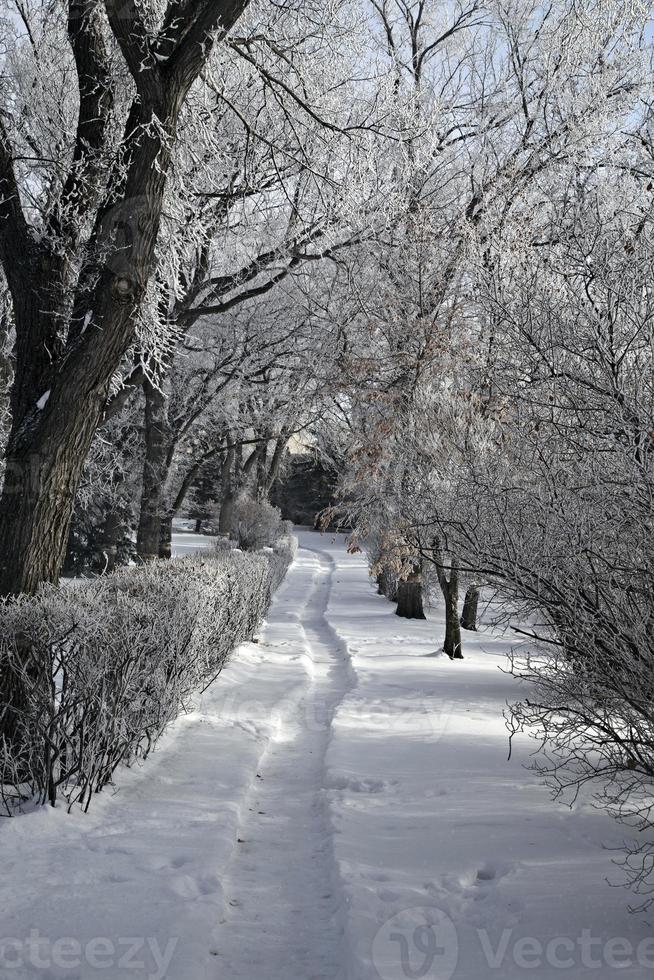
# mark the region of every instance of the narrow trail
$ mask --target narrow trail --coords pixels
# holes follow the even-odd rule
[[[216,937],[217,975],[225,980],[262,980],[283,975],[288,980],[340,980],[343,976],[343,898],[334,857],[328,802],[325,793],[325,759],[332,732],[331,725],[335,710],[356,683],[350,661],[325,618],[334,575],[333,560],[318,551],[308,553],[318,564],[296,627],[303,633],[307,671],[306,687],[280,712],[276,737],[271,741],[263,757],[239,829],[238,848],[228,870],[225,888],[229,912]]]

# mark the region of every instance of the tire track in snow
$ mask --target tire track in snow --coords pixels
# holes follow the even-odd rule
[[[325,618],[333,581],[335,565],[331,557],[317,550],[301,549],[318,559],[319,564],[297,625],[311,660],[309,685],[299,699],[289,703],[279,722],[278,732],[264,754],[238,835],[238,848],[229,867],[225,890],[231,908],[217,933],[214,952],[218,978],[238,980],[344,980],[344,900],[334,856],[329,804],[325,787],[325,763],[335,711],[357,682],[346,649]]]

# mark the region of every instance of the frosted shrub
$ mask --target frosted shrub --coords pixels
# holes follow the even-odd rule
[[[288,533],[276,540],[273,550],[273,555],[270,560],[272,589],[275,591],[283,580],[287,569],[294,559],[298,549],[298,543],[297,538]],[[284,524],[290,524],[290,522],[284,522]]]
[[[272,546],[283,531],[281,515],[281,511],[266,501],[257,501],[244,495],[236,502],[234,510],[234,530],[237,535],[239,546],[245,551],[258,550],[267,546]]]
[[[238,547],[238,543],[234,539],[221,535],[215,538],[212,551],[224,554],[232,551]]]
[[[26,798],[53,804],[59,799],[88,808],[94,795],[110,782],[118,765],[145,759],[168,724],[219,674],[234,646],[252,637],[264,617],[273,592],[283,578],[294,553],[294,540],[283,538],[270,553],[251,555],[223,553],[148,564],[70,588],[43,587],[37,596],[9,599],[0,606],[0,670],[6,682],[2,689],[21,692],[5,730],[14,736],[0,747],[0,778],[7,810]],[[6,703],[0,706],[2,714],[11,711]]]

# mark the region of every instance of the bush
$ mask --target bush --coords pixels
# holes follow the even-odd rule
[[[8,810],[29,797],[42,804],[63,798],[70,808],[76,802],[88,810],[92,797],[110,782],[118,765],[146,758],[169,723],[219,674],[235,644],[251,639],[263,619],[273,592],[282,580],[294,554],[294,540],[283,538],[269,554],[246,555],[221,552],[123,569],[112,575],[64,588],[44,586],[36,596],[9,599],[0,605],[0,667],[4,690],[19,692],[11,704],[0,705],[1,730],[12,734],[0,744],[0,781]]]
[[[234,523],[233,528],[238,540],[239,547],[246,551],[250,551],[272,546],[283,531],[281,511],[266,501],[258,501],[243,495],[235,503],[233,519]]]

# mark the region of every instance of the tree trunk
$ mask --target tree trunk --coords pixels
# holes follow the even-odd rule
[[[478,606],[480,591],[479,587],[475,585],[470,585],[467,590],[464,601],[460,624],[462,628],[471,631],[476,631],[477,625]]]
[[[463,659],[461,631],[458,608],[459,590],[459,578],[458,563],[455,558],[450,559],[449,578],[445,568],[442,554],[439,549],[435,548],[437,560],[436,565],[438,577],[445,604],[445,634],[443,650],[451,659]]]
[[[404,618],[415,619],[425,619],[422,598],[422,583],[420,570],[415,570],[404,580],[398,582],[396,615]]]
[[[165,488],[168,472],[168,452],[170,440],[170,432],[167,414],[167,398],[149,380],[145,380],[143,386],[145,398],[145,454],[141,501],[136,550],[140,558],[144,561],[154,560],[160,556],[162,532],[162,523],[165,513]]]
[[[10,352],[11,348],[10,337],[10,318],[8,314],[0,315],[0,417],[4,416],[6,412],[8,412],[10,399],[9,396],[13,375],[13,370]]]
[[[254,451],[255,463],[254,486],[254,495],[256,500],[261,501],[265,499],[267,495],[267,479],[268,465],[267,467],[268,446],[267,442],[261,442],[256,447]]]
[[[74,500],[84,465],[99,419],[104,399],[93,400],[88,397],[66,407],[70,415],[40,420],[38,429],[27,444],[12,437],[7,450],[5,476],[0,505],[0,595],[34,593],[43,581],[57,582],[65,555]]]
[[[57,583],[66,552],[74,500],[84,464],[106,399],[88,391],[85,397],[69,400],[64,413],[47,412],[47,405],[33,420],[29,438],[22,438],[14,426],[6,454],[6,470],[0,505],[0,591],[1,595],[34,594],[44,581]],[[0,715],[0,736],[8,746],[17,768],[17,780],[21,782],[22,748],[22,713],[26,700],[23,675],[18,671],[0,673],[0,697],[6,707]],[[26,669],[30,669],[30,653],[26,650],[22,658]]]
[[[283,432],[277,437],[271,461],[268,470],[266,478],[265,495],[267,500],[268,499],[279,473],[289,439],[288,435]]]
[[[236,449],[233,447],[226,452],[221,471],[221,503],[219,521],[219,533],[226,535],[231,534],[232,528],[234,502],[235,498],[233,476],[233,470],[236,457]]]
[[[233,516],[235,499],[235,495],[231,487],[228,487],[222,495],[218,529],[220,534],[230,536],[232,532],[233,524]]]
[[[195,523],[195,528],[194,530],[196,534],[200,534],[201,532],[202,527],[203,523],[203,519],[201,518],[196,518]]]
[[[162,517],[160,524],[159,558],[164,559],[170,559],[172,556],[172,529],[173,513],[171,512]]]
[[[463,659],[462,647],[461,630],[458,612],[458,585],[454,586],[450,583],[445,596],[445,609],[446,615],[444,651],[451,659]]]

